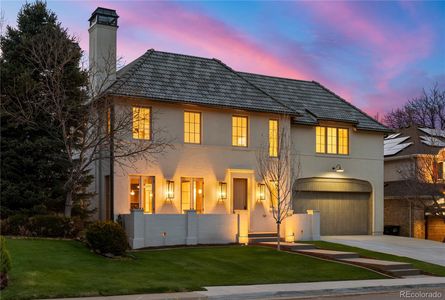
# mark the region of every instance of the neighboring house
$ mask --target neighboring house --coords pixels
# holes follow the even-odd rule
[[[445,211],[445,205],[443,197],[445,174],[444,170],[445,148],[445,131],[441,130],[425,128],[409,127],[400,130],[396,133],[388,136],[384,142],[385,166],[385,211],[384,215],[385,233],[392,234],[399,234],[403,236],[436,240],[442,242],[445,238],[445,215],[438,215],[438,207],[432,207],[435,198],[437,204]]]
[[[173,149],[156,158],[154,163],[138,161],[135,168],[115,168],[111,161],[112,173],[104,162],[96,170],[99,218],[104,219],[122,217],[135,247],[184,243],[204,243],[242,240],[248,233],[273,232],[276,226],[272,216],[270,200],[257,173],[256,150],[263,145],[273,145],[282,127],[290,131],[296,160],[300,166],[300,178],[294,185],[294,201],[293,230],[282,229],[287,241],[304,238],[308,228],[305,217],[294,217],[307,212],[316,215],[320,211],[321,235],[364,234],[383,234],[383,138],[388,129],[317,82],[274,77],[235,71],[219,60],[157,51],[151,49],[112,76],[105,95],[113,98],[115,110],[122,106],[132,106],[141,118],[135,116],[132,138],[136,141],[151,138],[151,131],[161,128],[173,139]],[[117,15],[115,11],[99,8],[90,17],[90,65],[102,70],[100,55],[116,54]]]

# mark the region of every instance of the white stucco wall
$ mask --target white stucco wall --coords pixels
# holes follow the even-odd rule
[[[132,249],[138,249],[148,247],[160,247],[178,245],[182,245],[248,243],[247,232],[247,225],[248,221],[244,211],[236,214],[197,214],[196,211],[188,211],[184,214],[145,214],[140,210],[132,210],[130,214],[123,215],[123,223]],[[286,219],[282,227],[282,233],[288,242],[307,240],[319,240],[320,236],[320,220],[318,212],[308,211],[308,214],[295,214]]]
[[[248,178],[249,231],[275,231],[275,223],[271,215],[269,197],[264,201],[258,201],[258,189],[257,184],[260,180],[256,174],[256,150],[267,142],[269,118],[278,118],[278,115],[223,109],[206,108],[194,105],[168,104],[143,100],[127,100],[120,105],[143,104],[152,108],[153,124],[154,130],[163,128],[173,140],[173,148],[157,158],[152,164],[141,160],[135,163],[136,168],[123,170],[116,165],[115,169],[114,196],[114,215],[129,214],[129,175],[155,176],[155,214],[174,214],[181,213],[181,177],[204,178],[204,213],[219,214],[232,213],[232,178]],[[327,123],[322,125],[348,127],[350,134],[350,154],[346,156],[335,155],[315,154],[315,126],[292,126],[291,134],[295,151],[295,159],[300,161],[301,171],[300,178],[311,177],[324,177],[353,178],[369,181],[374,189],[371,198],[371,230],[373,234],[383,233],[383,133],[357,131],[349,124]],[[183,144],[183,118],[184,110],[202,112],[202,140],[200,145]],[[231,147],[231,137],[232,115],[249,116],[248,137],[248,148]],[[227,182],[227,199],[218,202],[217,189],[219,181]],[[174,200],[166,200],[166,180],[173,180],[175,187]],[[332,172],[332,167],[340,163],[345,172],[341,173]],[[289,127],[289,120],[279,122]]]
[[[157,157],[155,163],[148,163],[141,160],[135,163],[136,169],[122,169],[116,165],[115,170],[114,195],[114,215],[129,214],[129,175],[155,176],[155,212],[165,214],[181,213],[181,177],[204,178],[204,213],[223,214],[232,213],[232,186],[233,178],[248,178],[248,203],[249,213],[256,216],[255,221],[249,224],[251,231],[272,231],[275,225],[271,215],[269,197],[264,201],[258,201],[257,192],[257,184],[260,179],[256,174],[256,150],[268,141],[268,120],[279,116],[271,114],[199,107],[193,105],[171,104],[164,104],[147,101],[143,104],[152,108],[153,122],[153,131],[162,128],[172,138],[174,148]],[[183,144],[183,118],[184,110],[202,112],[202,139],[201,144]],[[244,148],[231,146],[232,130],[232,115],[248,116],[248,147]],[[218,181],[227,182],[227,199],[223,201],[218,201]],[[174,200],[166,200],[166,180],[174,180]],[[142,102],[127,100],[126,105],[137,104]]]
[[[301,168],[301,178],[312,177],[353,178],[367,181],[371,183],[373,190],[371,197],[371,206],[372,210],[371,223],[372,234],[382,234],[383,230],[383,180],[384,176],[383,153],[383,134],[375,132],[359,131],[354,130],[353,127],[347,124],[343,124],[340,126],[349,128],[350,144],[349,155],[345,156],[339,155],[315,154],[315,127],[303,126],[292,126],[292,137],[295,149],[296,160],[300,160]],[[331,170],[335,166],[340,163],[345,172],[337,173]],[[328,123],[321,123],[327,126],[338,126],[338,124]]]

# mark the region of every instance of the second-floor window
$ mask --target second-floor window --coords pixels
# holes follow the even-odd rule
[[[232,146],[245,147],[247,147],[247,134],[248,118],[244,116],[232,116]]]
[[[141,139],[150,140],[151,136],[151,123],[150,116],[151,112],[150,108],[146,107],[134,107],[132,108],[133,120],[133,133],[132,135],[134,139]]]
[[[278,155],[278,120],[274,120],[273,119],[269,120],[269,156],[272,157],[277,157]]]
[[[201,113],[197,112],[191,112],[185,111],[184,114],[184,142],[187,143],[200,144],[201,142]]]
[[[316,126],[316,153],[338,154],[343,155],[349,155],[349,130],[345,128],[330,127]]]

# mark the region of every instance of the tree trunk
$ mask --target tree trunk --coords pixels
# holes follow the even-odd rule
[[[71,190],[70,190],[68,191],[67,191],[65,203],[65,217],[71,217],[71,213],[73,204],[73,200],[72,198],[73,194]]]
[[[277,225],[277,250],[280,250],[280,223],[278,220]]]

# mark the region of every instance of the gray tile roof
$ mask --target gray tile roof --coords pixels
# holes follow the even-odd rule
[[[315,124],[320,120],[326,120],[341,121],[356,124],[358,129],[370,130],[387,132],[391,131],[360,110],[320,84],[316,82],[290,79],[240,72],[239,73],[245,78],[273,97],[281,100],[283,103],[292,108],[302,110],[306,112],[302,117],[294,118],[296,123],[311,124]]]
[[[147,98],[169,102],[189,103],[267,112],[296,115],[295,111],[281,104],[246,80],[241,76],[216,59],[211,59],[148,50],[146,53],[118,72],[116,82],[109,88],[108,93],[115,95]]]
[[[161,101],[196,104],[293,115],[295,123],[315,125],[321,120],[330,120],[347,122],[355,124],[359,129],[388,132],[390,130],[332,92],[315,81],[306,81],[274,77],[234,71],[229,67],[218,60],[156,51],[151,49],[130,64],[118,71],[116,80],[106,92],[113,95],[147,98]]]

